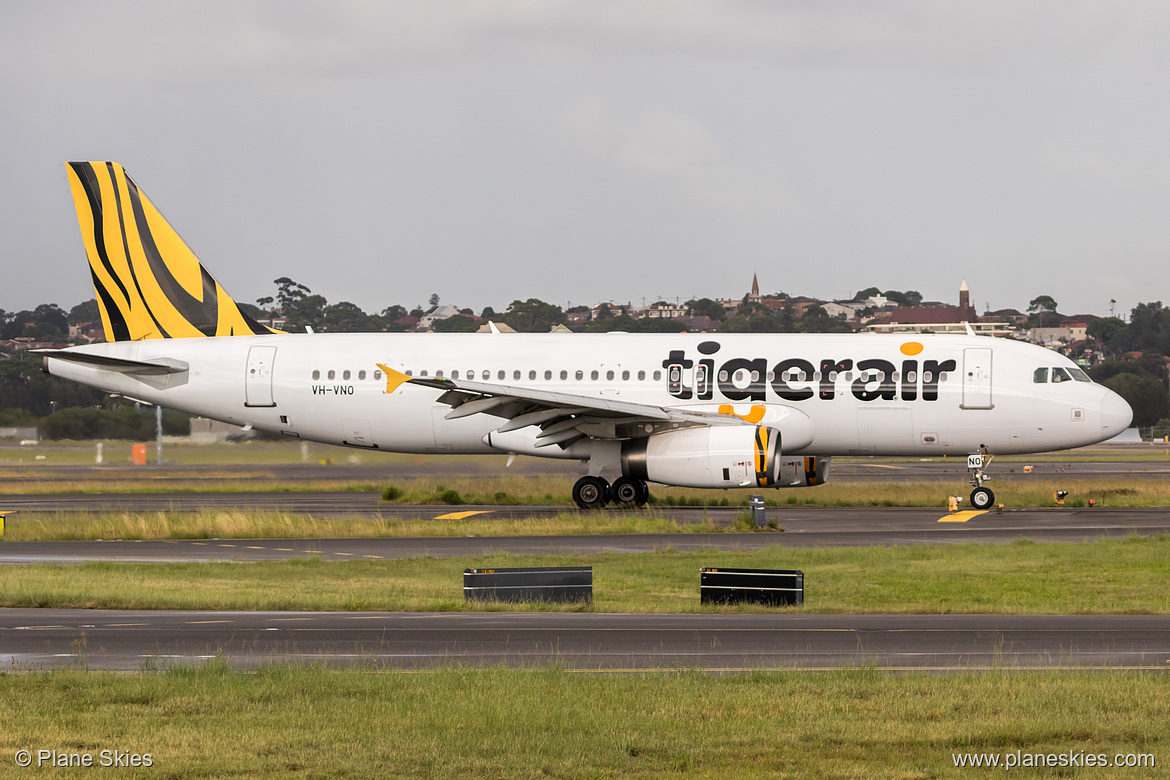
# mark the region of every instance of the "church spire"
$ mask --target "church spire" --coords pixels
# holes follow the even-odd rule
[[[759,286],[757,276],[754,272],[753,277],[751,291],[751,297],[755,298],[759,298]]]

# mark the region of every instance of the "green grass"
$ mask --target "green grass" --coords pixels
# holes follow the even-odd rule
[[[279,512],[232,510],[205,510],[194,512],[104,512],[98,513],[60,512],[44,513],[24,512],[8,515],[3,541],[31,541],[221,539],[274,539],[560,535],[750,531],[746,521],[722,528],[709,521],[689,525],[665,518],[659,510],[626,513],[561,511],[528,518],[493,518],[489,515],[476,515],[465,519],[437,520],[431,519],[453,508],[437,507],[427,512],[420,512],[418,519],[348,517],[324,518]]]
[[[826,613],[1170,614],[1170,536],[1080,543],[979,545],[804,549],[773,547],[758,551],[665,551],[643,554],[589,554],[588,561],[594,568],[594,601],[591,607],[537,605],[531,609],[588,609],[600,612],[660,613],[759,610],[754,607],[703,607],[698,602],[698,571],[701,566],[734,566],[804,570],[806,606],[791,610]],[[470,558],[423,558],[379,560],[300,558],[284,562],[143,564],[102,562],[77,565],[0,566],[0,606],[123,609],[195,609],[384,611],[441,611],[503,608],[499,605],[465,606],[462,595],[462,571],[473,567],[581,565],[582,556],[527,556],[492,553]]]
[[[5,701],[5,727],[0,734],[0,757],[11,776],[71,777],[84,770],[13,770],[14,751],[44,747],[77,753],[116,749],[151,754],[151,770],[99,770],[103,776],[228,777],[707,778],[912,778],[1004,776],[1004,771],[956,769],[954,753],[1153,753],[1159,768],[1016,771],[1008,776],[1165,777],[1170,754],[1170,676],[1133,673],[1011,673],[895,676],[864,669],[826,673],[768,672],[714,676],[692,672],[635,674],[576,674],[556,669],[448,669],[408,675],[276,666],[241,675],[219,660],[202,668],[133,675],[68,671],[0,676],[0,700]]]

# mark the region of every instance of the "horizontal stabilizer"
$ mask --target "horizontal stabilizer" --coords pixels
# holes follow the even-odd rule
[[[171,358],[160,358],[149,361],[134,360],[103,355],[63,350],[30,350],[35,354],[54,359],[86,365],[122,373],[142,375],[157,375],[183,373],[189,370],[189,364],[184,361]]]

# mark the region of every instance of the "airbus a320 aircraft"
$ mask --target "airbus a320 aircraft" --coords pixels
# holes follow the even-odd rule
[[[1093,444],[1119,434],[1131,421],[1131,409],[1119,395],[1093,382],[1070,360],[1038,346],[987,337],[931,335],[815,334],[286,334],[260,325],[240,310],[118,163],[81,161],[66,166],[108,342],[44,352],[44,370],[128,398],[296,438],[370,450],[425,453],[504,453],[581,460],[589,472],[574,485],[573,498],[581,508],[645,504],[649,483],[702,488],[774,488],[812,486],[826,481],[832,455],[922,456],[1029,453]],[[985,509],[995,502],[977,458],[972,464],[972,506]]]

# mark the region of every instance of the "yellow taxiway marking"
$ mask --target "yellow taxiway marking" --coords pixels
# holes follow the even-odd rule
[[[203,624],[224,623],[228,623],[233,622],[230,620],[207,620],[203,621],[187,621],[187,624]]]
[[[938,520],[938,522],[966,522],[975,517],[986,513],[989,510],[967,510],[950,514]]]
[[[267,548],[260,546],[247,546],[246,549],[254,549],[258,550],[267,549]]]
[[[226,547],[234,547],[237,545],[231,544],[224,544],[222,543],[217,546]]]
[[[105,627],[122,627],[139,626],[143,626],[150,625],[147,623],[124,623],[120,624],[104,624]]]
[[[901,466],[885,464],[855,464],[861,466],[877,468],[883,468],[897,470],[901,470],[906,467]]]
[[[280,551],[295,551],[291,548],[274,548],[275,550]]]
[[[382,556],[369,554],[364,556],[365,558],[382,559]]]
[[[270,620],[274,622],[306,621],[312,620],[315,618],[303,617],[298,618],[271,618]]]
[[[450,513],[435,517],[436,520],[458,520],[480,514],[490,513],[495,510],[479,510],[477,511],[467,511]]]
[[[352,553],[344,552],[335,552],[331,554],[343,556],[350,556],[354,555]]]

